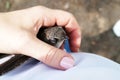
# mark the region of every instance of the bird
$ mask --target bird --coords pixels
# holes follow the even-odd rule
[[[68,40],[68,37],[64,29],[60,26],[55,26],[53,27],[41,28],[37,36],[39,39],[49,44],[58,48],[60,48],[63,43],[67,38]]]
[[[46,27],[45,26],[41,28],[40,29],[38,32],[37,36],[36,37],[41,40],[48,44],[49,44],[57,48],[59,48],[64,44],[65,40],[69,39],[65,30],[62,26],[58,26],[54,25],[56,26]],[[31,57],[21,54],[16,54],[8,60],[1,64],[0,65],[0,75],[2,75],[9,72],[10,71],[16,68],[22,64],[24,63],[31,58]]]

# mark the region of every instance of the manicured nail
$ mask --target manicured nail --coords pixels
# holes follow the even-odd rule
[[[61,60],[60,65],[60,66],[66,69],[68,69],[74,66],[74,60],[68,57],[65,57]]]

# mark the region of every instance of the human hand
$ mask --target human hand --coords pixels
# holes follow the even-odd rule
[[[70,43],[70,47],[72,51],[78,51],[78,50],[80,46],[81,37],[80,28],[75,19],[70,13],[64,11],[58,10],[49,9],[45,7],[39,6],[35,7],[34,7],[27,9],[21,10],[5,13],[0,13],[0,52],[3,53],[7,53],[11,54],[14,53],[18,54],[18,53],[33,57],[34,58],[35,58],[50,66],[60,69],[67,69],[73,66],[74,64],[74,60],[71,55],[68,54],[64,51],[56,48],[47,44],[40,40],[36,38],[36,36],[39,30],[42,26],[52,26],[56,24],[64,27],[69,37]]]

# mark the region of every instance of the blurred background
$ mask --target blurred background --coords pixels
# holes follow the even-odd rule
[[[118,21],[120,18],[120,0],[0,0],[0,12],[6,12],[15,10],[22,9],[38,5],[42,5],[51,8],[56,9],[60,9],[71,12],[76,18],[78,22],[81,27],[82,33],[82,42],[81,46],[80,51],[89,52],[104,56],[113,60],[120,63],[120,39],[117,38],[119,37],[116,37],[112,30],[113,27],[117,20]]]

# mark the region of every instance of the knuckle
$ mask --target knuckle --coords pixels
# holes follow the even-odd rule
[[[68,16],[73,18],[74,17],[72,13],[67,12],[67,14]]]
[[[48,10],[48,8],[43,6],[35,6],[35,8],[34,6],[32,10],[35,10],[35,12],[41,12],[39,13],[44,12],[46,11],[44,10]]]
[[[57,57],[57,53],[60,51],[57,49],[54,48],[50,49],[48,53],[46,55],[44,59],[45,63],[48,63],[50,65],[54,65],[54,63]]]
[[[46,8],[42,6],[34,6],[36,7],[32,7],[36,10],[40,10],[42,8]]]
[[[67,16],[72,17],[73,17],[73,14],[69,12],[62,10],[55,10],[58,11],[60,13],[66,14]]]

